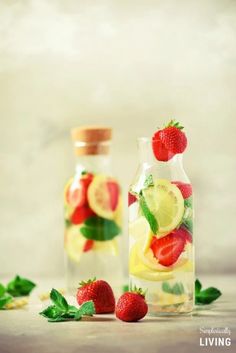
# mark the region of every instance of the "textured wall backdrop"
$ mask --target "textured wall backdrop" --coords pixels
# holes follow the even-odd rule
[[[0,276],[15,273],[38,275],[60,275],[63,271],[63,235],[62,190],[67,178],[73,173],[74,161],[69,132],[70,126],[93,123],[109,124],[115,129],[114,148],[114,170],[121,180],[125,192],[137,165],[136,136],[148,135],[170,117],[178,119],[185,125],[190,142],[185,158],[185,167],[193,183],[195,191],[196,221],[195,231],[197,267],[198,272],[231,272],[235,270],[236,237],[235,233],[236,167],[236,101],[235,97],[236,81],[236,2],[232,0],[176,0],[100,1],[34,0],[12,1],[2,0],[0,4],[0,108],[1,130],[0,219],[1,231],[0,254]]]

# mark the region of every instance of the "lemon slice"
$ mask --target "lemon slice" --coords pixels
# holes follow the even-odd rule
[[[84,246],[87,240],[80,232],[80,227],[76,226],[71,226],[65,233],[65,249],[69,257],[72,261],[79,262],[82,254]]]
[[[181,304],[187,302],[189,299],[187,295],[186,294],[178,295],[166,293],[161,293],[157,296],[159,297],[157,301],[157,305],[161,306],[165,306]]]
[[[116,210],[114,212],[114,220],[117,225],[118,225],[121,229],[123,225],[122,222],[123,219],[122,214],[122,198],[123,197],[119,196],[118,204]]]
[[[139,248],[140,244],[136,243],[132,248],[130,251],[129,260],[129,270],[130,274],[138,278],[145,279],[151,281],[159,281],[168,280],[173,278],[173,273],[172,271],[166,272],[159,272],[157,268],[156,267],[156,271],[147,267],[140,257],[140,250]]]
[[[94,251],[103,252],[101,253],[110,254],[116,256],[118,255],[118,243],[117,239],[111,239],[113,240],[103,241],[95,241],[93,248]]]
[[[159,228],[158,231],[160,233],[171,232],[181,222],[184,212],[184,200],[180,191],[177,186],[164,179],[155,179],[154,182],[154,186],[152,186],[143,190],[143,195],[148,207],[157,220]]]
[[[104,175],[96,175],[90,185],[88,189],[88,200],[90,208],[98,215],[101,217],[108,219],[113,219],[114,217],[114,213],[111,208],[110,201],[110,196],[108,191],[107,184],[108,178]]]

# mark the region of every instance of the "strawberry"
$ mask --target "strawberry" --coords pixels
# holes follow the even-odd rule
[[[187,183],[184,183],[180,181],[172,181],[171,183],[176,185],[179,189],[181,192],[184,199],[185,199],[189,198],[192,194],[192,188],[191,184]]]
[[[108,313],[113,313],[115,310],[115,298],[111,287],[106,281],[102,280],[98,280],[94,279],[85,282],[83,281],[81,282],[77,292],[77,301],[79,305],[83,304],[84,302],[92,300],[94,302],[95,308],[97,314]]]
[[[152,146],[153,152],[157,160],[162,161],[167,161],[171,159],[174,155],[174,154],[166,149],[160,138],[160,131],[157,131],[152,138]]]
[[[116,306],[115,313],[117,318],[123,321],[129,322],[133,322],[137,321],[141,319],[147,314],[148,308],[147,304],[145,300],[145,295],[139,287],[139,289],[135,288],[134,291],[127,292],[122,295],[121,296],[118,301]]]
[[[73,213],[72,212],[71,220],[70,218],[71,223],[77,225],[77,224],[81,224],[87,219],[95,214],[89,207],[85,205],[85,206],[80,207],[76,207]]]
[[[150,247],[152,249],[154,257],[158,260],[159,264],[160,264],[167,267],[172,265],[176,262],[183,251],[185,246],[186,241],[183,237],[178,234],[178,232],[174,233],[173,232],[159,239],[155,237],[153,237]]]
[[[192,236],[190,232],[183,226],[182,226],[178,229],[174,230],[171,234],[175,234],[179,236],[184,239],[186,245],[187,242],[192,243]]]
[[[110,206],[112,211],[114,211],[117,207],[119,198],[119,194],[120,192],[118,183],[114,181],[107,181],[107,186],[110,198]]]
[[[90,239],[88,239],[85,243],[83,248],[83,252],[87,252],[91,250],[93,248],[94,244],[94,240]]]
[[[160,130],[160,134],[159,134],[161,142],[162,142],[167,150],[175,154],[179,153],[183,153],[187,146],[187,139],[185,133],[182,131],[183,127],[179,125],[179,123],[172,120],[171,120],[169,124],[164,129]]]
[[[66,192],[66,199],[67,203],[73,207],[81,207],[87,204],[87,191],[90,184],[93,178],[93,174],[88,173],[84,175],[76,182],[76,185],[74,185],[74,182],[70,185]],[[73,183],[73,187],[72,189],[72,185]]]
[[[128,193],[128,206],[132,205],[133,203],[137,201],[137,200],[136,196],[132,194],[129,192]]]

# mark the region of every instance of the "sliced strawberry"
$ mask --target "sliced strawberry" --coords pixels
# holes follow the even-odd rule
[[[77,207],[74,211],[71,217],[71,223],[76,225],[79,224],[83,223],[86,219],[94,215],[95,215],[93,211],[87,206],[83,206],[81,207]]]
[[[186,244],[188,242],[191,243],[192,243],[192,236],[190,232],[183,226],[182,226],[178,229],[174,230],[171,234],[175,234],[183,238]]]
[[[83,248],[83,252],[87,252],[91,250],[93,248],[94,244],[94,240],[88,239],[85,243]]]
[[[189,198],[192,194],[192,188],[191,184],[187,183],[184,183],[180,181],[172,181],[171,183],[176,185],[179,189],[181,192],[184,199],[185,199]]]
[[[120,190],[119,187],[118,183],[114,181],[107,181],[107,186],[110,198],[110,206],[112,211],[113,211],[117,208],[119,197]]]
[[[159,239],[155,237],[153,237],[150,248],[152,249],[153,253],[153,254],[157,259],[160,265],[167,266],[167,267],[172,265],[176,262],[183,251],[185,245],[185,241],[182,237],[177,234],[175,234],[171,233]]]
[[[84,205],[86,201],[86,194],[83,186],[79,182],[77,187],[73,189],[71,187],[69,188],[68,189],[66,193],[66,199],[68,204],[73,207],[80,207]]]
[[[171,159],[174,155],[175,154],[166,149],[160,138],[160,131],[159,129],[154,135],[152,139],[152,146],[153,152],[157,160],[162,161],[167,161]]]
[[[128,193],[128,206],[132,205],[133,203],[137,201],[137,200],[136,196],[132,194],[129,192]]]

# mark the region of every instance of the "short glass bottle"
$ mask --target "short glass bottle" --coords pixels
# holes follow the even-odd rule
[[[120,241],[119,242],[122,226],[122,203],[120,187],[117,181],[112,175],[111,169],[110,146],[112,132],[110,128],[104,127],[80,127],[72,129],[72,136],[76,157],[76,165],[75,174],[67,183],[64,190],[64,207],[65,229],[64,243],[66,267],[66,272],[67,284],[69,291],[74,293],[80,281],[92,278],[103,279],[109,282],[117,292],[121,288],[122,274],[122,267],[119,253]]]
[[[130,287],[140,287],[146,291],[146,298],[149,308],[149,315],[172,315],[191,312],[194,304],[194,266],[193,225],[193,212],[192,189],[190,182],[183,168],[181,154],[177,154],[167,162],[157,161],[153,155],[151,139],[141,137],[138,141],[140,157],[140,162],[138,170],[129,190],[129,263]]]

